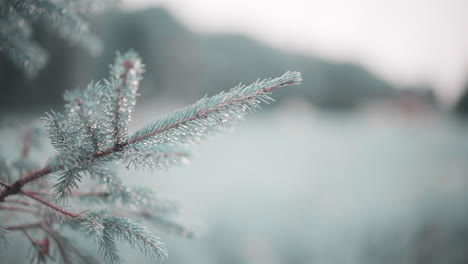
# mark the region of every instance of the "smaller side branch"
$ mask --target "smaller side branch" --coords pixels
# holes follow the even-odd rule
[[[69,259],[65,249],[60,240],[52,230],[48,228],[45,224],[41,224],[41,229],[49,235],[55,242],[59,250],[62,257],[64,263],[66,264],[71,263]]]
[[[51,173],[54,171],[52,167],[45,167],[39,170],[33,171],[22,176],[16,183],[21,187],[27,183],[35,180]],[[1,194],[0,197],[1,199]]]
[[[108,192],[73,192],[68,196],[71,197],[105,197],[110,195],[110,193]],[[34,195],[38,195],[53,196],[54,194],[53,192],[45,191],[26,191],[29,193]]]
[[[63,245],[62,242],[55,232],[51,229],[45,225],[40,226],[55,242],[59,248],[59,250],[65,263],[70,263],[70,261],[68,258],[64,249],[64,247],[66,247],[72,251],[84,262],[81,263],[91,264],[91,263],[83,254],[83,253],[73,246],[68,242],[64,243],[67,245]]]
[[[46,256],[55,261],[54,257],[50,255],[49,246],[49,239],[45,238],[41,240],[34,240],[30,235],[25,229],[22,229],[23,234],[26,236],[36,250],[38,255],[37,258],[37,263],[41,263],[46,261]]]
[[[77,98],[76,101],[78,106],[80,110],[80,114],[82,119],[85,124],[87,130],[92,140],[95,152],[99,150],[99,145],[97,136],[87,117],[84,112],[82,105],[83,101],[79,98]]]
[[[130,60],[126,60],[121,63],[124,68],[124,72],[120,74],[121,82],[120,86],[117,89],[117,95],[115,99],[114,125],[114,129],[115,147],[122,147],[122,143],[124,142],[124,134],[122,131],[120,126],[122,121],[121,112],[122,105],[124,97],[122,94],[124,89],[127,84],[128,75],[130,71],[134,66],[134,63]]]
[[[10,203],[14,203],[26,206],[35,207],[37,207],[37,204],[25,201],[17,200],[5,200],[4,202]]]
[[[21,193],[22,194],[31,198],[39,202],[56,211],[62,214],[73,218],[80,219],[83,217],[79,214],[74,213],[67,211],[66,210],[55,205],[37,196],[26,191],[20,191]]]
[[[43,222],[39,222],[41,221],[37,222],[36,222],[25,224],[16,225],[3,227],[3,229],[10,231],[24,230],[29,229],[40,228]]]
[[[18,207],[12,206],[8,206],[0,205],[0,210],[14,211],[27,213],[34,214],[38,214],[38,211],[36,210],[25,208]]]
[[[22,231],[24,234],[33,245],[35,245],[35,241],[34,240],[29,234],[26,230],[27,229],[22,229]]]

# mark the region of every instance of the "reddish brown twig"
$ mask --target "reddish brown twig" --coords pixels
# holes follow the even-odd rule
[[[37,204],[25,201],[17,200],[5,200],[4,202],[10,203],[14,203],[26,206],[33,207],[37,207]]]
[[[24,224],[15,225],[11,226],[6,226],[2,228],[9,231],[22,230],[23,230],[35,228],[40,228],[42,223],[44,223],[41,221],[37,221],[39,222],[36,222]]]
[[[64,250],[64,246],[54,231],[46,226],[47,225],[42,225],[41,227],[56,243],[58,247],[64,261],[64,263],[70,263]],[[73,247],[70,243],[66,243],[66,247],[72,250],[83,262],[81,263],[92,264],[88,260],[77,248]]]
[[[103,192],[105,191],[101,192],[73,192],[68,196],[73,197],[105,197],[111,194],[108,192]],[[48,191],[27,191],[28,193],[36,195],[44,195],[51,196],[55,194],[54,192]]]
[[[55,242],[59,250],[63,260],[65,264],[71,263],[62,244],[60,240],[52,230],[48,228],[45,224],[42,224],[41,226],[42,230],[48,234]]]
[[[8,206],[0,205],[0,210],[4,210],[13,211],[22,212],[26,213],[37,214],[38,212],[39,211],[27,208],[24,208],[12,206]]]
[[[67,216],[78,219],[80,219],[83,217],[79,214],[73,213],[65,210],[65,209],[59,207],[37,196],[26,191],[20,191],[21,193],[22,194],[27,196],[39,202],[56,211]]]

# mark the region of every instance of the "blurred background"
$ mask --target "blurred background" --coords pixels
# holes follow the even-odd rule
[[[181,219],[200,233],[197,238],[185,240],[161,234],[169,249],[169,263],[292,263],[344,263],[355,264],[378,263],[468,263],[468,33],[468,2],[464,0],[387,0],[277,1],[139,0],[126,0],[119,7],[88,18],[92,29],[104,42],[104,51],[97,59],[81,48],[71,46],[38,23],[35,37],[50,53],[50,62],[35,79],[27,79],[4,58],[0,56],[0,121],[20,118],[35,119],[51,108],[61,110],[63,91],[85,86],[89,81],[105,78],[116,51],[133,49],[139,53],[147,67],[133,125],[135,129],[165,113],[193,102],[206,94],[211,95],[235,86],[240,82],[248,84],[258,79],[280,76],[287,70],[302,71],[304,80],[301,86],[285,88],[273,94],[276,103],[249,117],[234,130],[194,148],[197,154],[190,165],[163,173],[124,171],[127,183],[144,185],[178,199],[186,210]],[[151,263],[148,259],[128,249],[127,263]]]

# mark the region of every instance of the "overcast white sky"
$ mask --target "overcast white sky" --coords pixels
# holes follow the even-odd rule
[[[126,6],[133,8],[162,5],[167,8],[183,23],[194,31],[206,33],[228,32],[245,34],[277,47],[297,52],[311,54],[338,61],[348,61],[360,63],[379,76],[397,84],[408,85],[426,83],[436,88],[438,93],[444,101],[451,102],[461,91],[468,75],[468,0],[291,0],[285,1],[261,0],[123,0]]]

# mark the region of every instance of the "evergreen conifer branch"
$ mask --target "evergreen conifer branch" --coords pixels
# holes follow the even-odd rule
[[[78,263],[86,263],[84,264],[100,263],[97,259],[91,256],[86,255],[78,249],[65,237],[61,235],[44,224],[42,224],[40,228],[51,237],[54,241],[59,250],[61,256],[64,263],[71,263],[69,264]]]
[[[25,166],[10,166],[0,157],[0,202],[7,202],[12,205],[0,205],[0,212],[32,214],[36,222],[3,227],[7,231],[42,230],[53,243],[59,254],[50,254],[41,247],[36,249],[38,258],[42,261],[47,257],[55,257],[71,264],[76,260],[87,263],[88,258],[52,227],[59,224],[73,230],[85,229],[96,240],[107,263],[121,263],[122,259],[117,248],[117,242],[126,242],[159,262],[164,260],[167,254],[163,243],[143,226],[125,217],[133,217],[152,224],[162,230],[183,237],[191,237],[195,234],[188,228],[172,219],[178,208],[176,204],[145,188],[126,186],[118,175],[109,168],[112,162],[121,162],[128,167],[164,170],[172,166],[185,164],[190,156],[187,146],[221,130],[246,114],[257,110],[261,102],[267,103],[274,100],[268,95],[274,90],[284,86],[297,84],[302,80],[299,72],[287,72],[280,77],[256,82],[248,86],[240,85],[230,90],[211,97],[205,97],[194,104],[173,112],[149,124],[129,135],[128,128],[135,107],[139,83],[145,68],[137,54],[132,51],[118,55],[110,69],[110,78],[101,82],[93,82],[84,89],[66,92],[64,98],[66,102],[64,115],[50,110],[43,119],[51,142],[57,153],[49,159],[43,168],[35,170],[24,170]],[[33,136],[27,130],[21,152],[22,159],[28,159]],[[4,199],[13,195],[21,195],[26,201],[19,199]],[[63,204],[59,205],[49,201],[54,197]],[[101,204],[107,205],[110,210],[102,211]],[[62,205],[74,205],[71,210],[65,209]],[[89,182],[93,184],[91,188],[84,189]],[[40,186],[36,184],[40,180],[45,183]],[[25,184],[30,186],[29,190],[24,189]],[[86,211],[81,210],[86,202]],[[52,174],[58,177],[45,177]],[[16,171],[19,177],[13,177]]]
[[[23,230],[40,228],[43,223],[43,221],[36,221],[38,222],[34,222],[25,224],[20,224],[16,225],[8,226],[3,227],[4,230],[11,231]]]
[[[94,55],[99,54],[102,48],[101,42],[94,34],[90,32],[88,24],[81,18],[79,14],[96,11],[98,6],[109,6],[109,1],[103,1],[103,4],[98,4],[102,1],[93,1],[95,3],[90,3],[90,1],[44,0],[4,0],[0,2],[0,48],[1,52],[5,53],[17,68],[22,69],[28,76],[34,76],[45,65],[48,60],[48,54],[40,45],[33,40],[33,31],[31,25],[40,22],[44,22],[46,26],[52,28],[57,32],[59,36],[67,40],[71,43],[87,48]]]
[[[163,243],[159,241],[159,238],[155,236],[147,230],[147,228],[136,223],[128,219],[111,216],[99,212],[95,213],[90,213],[84,220],[83,226],[88,227],[88,234],[94,235],[100,246],[100,251],[104,256],[108,264],[109,263],[122,263],[122,259],[116,246],[116,240],[129,243],[132,248],[138,248],[143,253],[153,258],[159,262],[161,262],[167,258],[167,253]]]
[[[9,203],[13,203],[25,206],[29,206],[36,207],[36,204],[30,202],[19,200],[6,200],[3,202]]]
[[[18,207],[12,206],[8,206],[0,205],[0,209],[3,210],[15,211],[20,212],[29,213],[35,215],[39,213],[39,211],[37,210],[25,208]]]
[[[41,240],[37,240],[33,239],[31,235],[24,229],[23,228],[22,232],[29,241],[31,244],[34,250],[31,255],[31,262],[42,263],[47,261],[47,257],[53,261],[57,259],[50,254],[49,245],[49,239],[45,238]]]
[[[210,98],[205,97],[194,104],[176,111],[154,122],[135,132],[130,138],[128,144],[134,144],[147,143],[156,145],[169,143],[182,144],[194,142],[208,133],[215,131],[215,129],[243,116],[247,113],[257,110],[260,102],[275,101],[269,96],[270,92],[283,86],[299,84],[302,79],[300,73],[296,72],[287,72],[282,76],[277,78],[258,81],[248,86],[239,85],[228,92],[223,92]]]
[[[52,202],[47,201],[44,199],[28,192],[22,190],[21,193],[22,194],[41,203],[50,208],[64,215],[73,218],[80,219],[83,217],[79,214],[70,212],[58,206],[51,203]]]
[[[26,75],[34,77],[37,73],[37,71],[45,66],[48,60],[48,55],[44,49],[40,46],[35,43],[31,42],[25,41],[20,38],[12,36],[9,36],[3,33],[0,33],[0,40],[2,49],[4,50],[8,58],[16,67],[24,71]]]
[[[71,264],[70,256],[62,243],[59,239],[57,235],[45,225],[43,223],[41,226],[41,229],[49,235],[54,240],[57,247],[59,251],[64,264]]]
[[[183,164],[187,164],[190,157],[190,153],[185,147],[165,144],[163,144],[160,146],[156,146],[140,144],[133,144],[128,147],[124,154],[123,159],[123,163],[127,164],[127,168],[129,167],[133,167],[136,169],[141,168],[145,168],[161,170],[165,170],[170,167],[179,165]]]
[[[111,80],[106,83],[105,87],[107,92],[103,99],[104,103],[103,113],[109,127],[113,129],[112,138],[114,141],[114,145],[118,147],[122,145],[127,137],[128,129],[128,125],[132,116],[136,102],[136,97],[139,95],[137,91],[139,83],[145,70],[144,66],[136,53],[131,51],[122,55],[118,52],[115,62],[111,67]]]
[[[93,192],[95,191],[83,192],[75,191],[70,194],[70,197],[75,198],[97,197],[101,198],[106,197],[107,197],[112,194],[111,193],[106,191],[99,191]],[[55,192],[47,191],[27,191],[30,193],[36,195],[51,197],[55,195]]]

